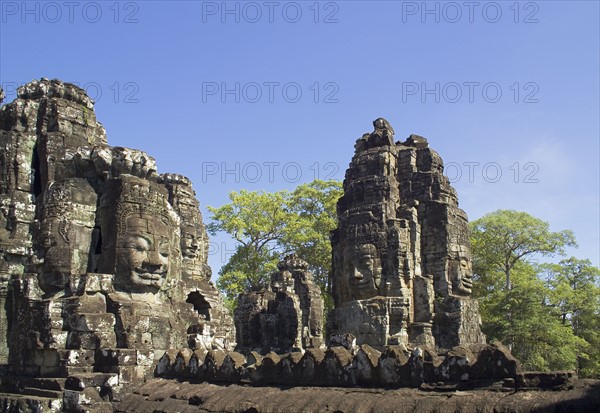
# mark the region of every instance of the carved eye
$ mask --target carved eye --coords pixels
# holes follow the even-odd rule
[[[159,254],[164,257],[168,257],[170,254],[169,244],[165,242],[161,242],[159,245]]]
[[[131,248],[138,252],[145,252],[147,251],[145,247],[141,245],[137,244],[133,244],[135,245],[131,245],[130,248]]]

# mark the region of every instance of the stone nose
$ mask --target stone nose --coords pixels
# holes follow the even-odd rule
[[[164,259],[156,249],[148,251],[147,258],[144,262],[143,267],[148,270],[153,270],[150,272],[154,272],[160,269],[164,266]]]
[[[159,264],[148,262],[146,262],[142,264],[142,268],[146,271],[150,273],[154,273],[158,272],[162,269],[163,265],[162,263],[157,263]]]

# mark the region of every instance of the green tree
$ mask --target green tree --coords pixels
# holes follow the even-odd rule
[[[566,247],[576,245],[574,236],[571,231],[551,232],[547,223],[524,212],[498,210],[471,223],[474,276],[475,280],[474,295],[480,300],[483,329],[489,339],[496,339],[506,343],[527,369],[541,370],[556,369],[575,369],[577,356],[586,345],[586,341],[574,333],[571,327],[562,322],[560,311],[553,301],[556,295],[553,290],[541,277],[541,267],[532,262],[533,257],[563,255]]]
[[[324,181],[316,180],[310,183],[298,186],[292,193],[290,198],[289,209],[295,217],[285,228],[281,244],[287,252],[295,252],[309,263],[309,268],[312,272],[316,282],[321,288],[323,293],[330,293],[331,286],[329,284],[330,277],[332,252],[330,240],[330,232],[337,227],[336,205],[338,200],[343,194],[341,183],[337,181]]]
[[[523,212],[511,210],[497,210],[471,223],[472,237],[473,266],[475,273],[484,274],[500,270],[504,275],[506,288],[511,290],[511,272],[516,264],[534,255],[547,256],[564,255],[565,247],[576,246],[575,236],[570,229],[552,233],[547,222]]]
[[[589,260],[580,260],[572,257],[561,261],[557,264],[545,264],[543,267],[548,285],[552,291],[551,300],[559,312],[559,318],[562,324],[572,329],[573,334],[584,341],[578,349],[576,356],[576,368],[579,375],[583,377],[600,377],[600,269],[593,266]]]
[[[512,269],[513,287],[508,291],[500,281],[500,287],[492,288],[483,296],[479,296],[482,321],[482,329],[489,341],[496,340],[511,344],[513,354],[522,362],[526,370],[575,370],[577,353],[586,343],[572,333],[571,328],[561,322],[560,313],[550,300],[551,292],[544,281],[538,277],[539,270],[536,266],[523,262],[518,262]],[[500,272],[496,272],[497,279],[502,280],[504,275]]]
[[[320,286],[327,303],[329,303],[327,279],[330,271],[331,251],[329,233],[337,226],[336,211],[336,202],[342,194],[341,183],[333,180],[327,181],[316,180],[310,183],[301,185],[293,191],[280,191],[272,193],[261,191],[252,192],[248,191],[232,192],[229,196],[231,202],[218,208],[208,207],[212,215],[208,230],[213,235],[221,231],[228,233],[239,243],[230,260],[220,269],[217,284],[232,302],[241,292],[267,287],[271,273],[276,270],[276,265],[283,255],[295,252],[303,259],[309,263],[309,268],[314,274],[316,283]]]
[[[260,289],[268,283],[269,273],[276,268],[278,256],[277,252],[279,240],[283,237],[284,228],[291,218],[285,207],[289,194],[285,191],[270,193],[262,191],[253,192],[242,190],[238,192],[230,192],[229,197],[231,202],[218,208],[207,207],[212,214],[211,221],[207,226],[208,231],[214,235],[220,231],[226,232],[238,242],[235,252],[227,263],[219,271],[218,287],[224,292],[230,301],[234,300],[237,295],[245,291]]]
[[[277,269],[277,264],[279,260],[279,256],[276,252],[266,248],[256,249],[251,245],[238,245],[234,253],[226,264],[219,271],[220,276],[217,282],[218,287],[226,293],[227,298],[232,306],[233,301],[240,293],[254,290],[258,290],[269,284],[270,278],[270,274]]]

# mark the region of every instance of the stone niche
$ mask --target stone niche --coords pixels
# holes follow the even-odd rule
[[[254,351],[264,354],[273,351],[280,353],[303,350],[309,348],[319,348],[324,346],[323,327],[323,318],[324,304],[319,287],[313,281],[312,273],[308,271],[308,264],[293,254],[284,258],[278,265],[278,271],[272,274],[270,288],[246,293],[239,296],[234,314],[236,333],[237,351],[246,352]]]
[[[87,377],[91,374],[113,374],[112,385],[121,388],[151,375],[159,358],[169,349],[230,350],[235,346],[233,321],[220,294],[210,280],[211,272],[207,264],[208,240],[191,181],[179,174],[158,174],[154,159],[142,151],[108,146],[104,129],[96,120],[92,102],[79,87],[56,80],[41,79],[20,87],[16,100],[0,108],[0,292],[0,361],[12,375],[40,377]]]
[[[332,234],[333,263],[332,288],[335,307],[328,316],[328,330],[330,339],[346,334],[355,336],[358,344],[367,344],[381,350],[388,345],[429,346],[442,351],[461,345],[485,343],[485,338],[481,332],[477,301],[471,299],[472,275],[468,222],[465,212],[458,208],[457,194],[443,173],[442,158],[428,146],[427,139],[413,134],[406,141],[393,143],[394,130],[385,119],[380,118],[373,122],[375,130],[356,140],[354,155],[345,176],[344,194],[337,204],[338,227]]]

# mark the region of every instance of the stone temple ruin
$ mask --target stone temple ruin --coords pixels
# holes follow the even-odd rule
[[[16,101],[3,107],[0,113],[0,174],[2,186],[0,190],[0,262],[2,329],[2,362],[8,365],[10,375],[22,377],[79,377],[96,382],[103,380],[115,384],[110,390],[116,392],[153,374],[155,361],[171,348],[234,349],[234,325],[220,295],[210,280],[211,272],[207,264],[208,240],[194,192],[188,179],[179,175],[157,173],[154,159],[141,151],[107,146],[104,128],[96,121],[91,100],[77,86],[43,79],[20,87]]]
[[[309,348],[319,348],[324,345],[323,328],[323,317],[324,305],[320,289],[312,280],[312,275],[308,270],[308,264],[294,255],[289,255],[277,265],[279,270],[272,275],[270,289],[247,293],[240,296],[234,314],[237,347],[237,351],[256,351],[265,354],[271,351],[283,353]]]
[[[267,289],[241,294],[233,318],[210,279],[207,235],[191,182],[181,174],[158,174],[154,159],[142,151],[108,146],[104,129],[96,120],[92,102],[79,87],[56,80],[41,79],[20,87],[15,101],[0,107],[0,379],[0,407],[9,412],[50,411],[126,412],[167,411],[294,411],[297,403],[306,411],[359,411],[366,402],[378,406],[377,411],[403,411],[386,388],[409,388],[401,406],[421,406],[421,411],[438,411],[448,399],[445,394],[424,407],[419,391],[562,389],[572,388],[576,380],[572,372],[539,373],[522,372],[519,362],[499,343],[487,344],[481,331],[477,302],[471,298],[472,276],[467,216],[458,206],[457,195],[443,174],[443,161],[422,136],[412,135],[404,142],[394,142],[394,130],[384,118],[374,120],[374,131],[359,138],[344,183],[344,194],[337,204],[339,226],[332,234],[332,279],[334,307],[324,324],[324,302],[305,261],[293,254],[282,259]],[[468,401],[482,410],[498,396],[480,391]],[[352,388],[375,388],[386,397],[371,401],[368,391],[354,394]],[[522,405],[548,399],[530,396],[510,399]],[[317,386],[346,387],[343,399],[334,391]],[[309,394],[298,393],[296,386],[312,386]],[[269,386],[282,386],[274,400]]]
[[[344,181],[344,194],[338,203],[339,226],[332,235],[333,259],[333,293],[335,308],[329,316],[329,331],[331,335],[352,333],[360,344],[366,344],[381,349],[387,345],[427,345],[440,350],[448,350],[456,346],[485,343],[480,327],[477,302],[471,298],[472,276],[469,231],[466,214],[459,208],[456,193],[443,173],[443,164],[439,155],[429,147],[425,138],[413,134],[403,143],[394,144],[394,131],[387,121],[381,118],[374,122],[375,131],[364,135],[356,142],[354,155]]]

